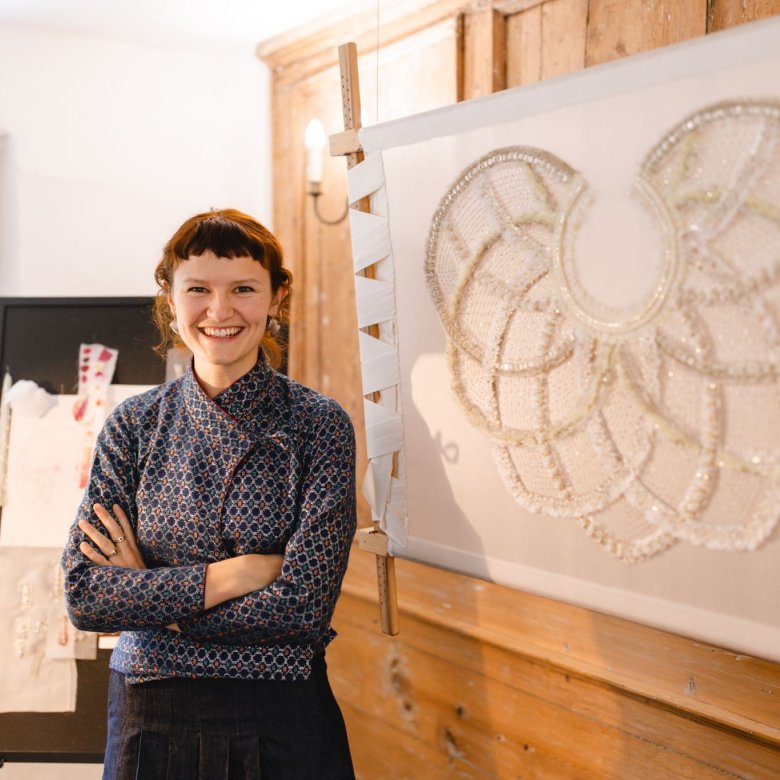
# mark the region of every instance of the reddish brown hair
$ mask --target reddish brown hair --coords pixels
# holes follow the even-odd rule
[[[202,255],[209,250],[219,257],[233,258],[250,256],[269,271],[272,291],[274,295],[281,287],[287,288],[287,294],[280,304],[277,317],[282,323],[288,320],[292,275],[283,265],[283,252],[281,246],[273,234],[255,219],[235,209],[221,209],[198,214],[186,220],[164,247],[163,255],[155,270],[155,279],[159,288],[153,307],[153,317],[160,339],[156,349],[164,357],[170,345],[181,346],[181,340],[169,329],[174,317],[168,301],[174,273],[179,264],[193,255]],[[279,367],[283,348],[267,330],[260,344],[272,366]]]

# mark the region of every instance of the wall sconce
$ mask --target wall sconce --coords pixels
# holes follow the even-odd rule
[[[343,221],[348,214],[349,208],[348,203],[344,212],[339,218],[331,220],[324,218],[319,211],[318,201],[322,193],[323,163],[323,154],[327,138],[323,124],[318,118],[310,120],[305,130],[304,143],[307,151],[306,158],[306,172],[308,183],[308,194],[313,198],[314,212],[318,220],[325,225],[336,225]]]

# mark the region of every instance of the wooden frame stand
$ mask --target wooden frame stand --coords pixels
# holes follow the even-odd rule
[[[353,43],[347,43],[338,47],[342,94],[342,104],[345,130],[330,137],[330,156],[346,156],[349,170],[364,159],[357,132],[361,126],[360,97],[357,58],[357,46]],[[359,549],[373,553],[376,557],[377,577],[381,626],[383,632],[390,635],[399,634],[394,558],[388,553],[388,538],[376,521],[372,528],[361,529],[358,533]],[[365,198],[352,207],[365,212],[370,212],[369,198]],[[376,325],[366,329],[370,335],[376,336]],[[363,272],[365,276],[372,278],[372,269],[368,268]]]

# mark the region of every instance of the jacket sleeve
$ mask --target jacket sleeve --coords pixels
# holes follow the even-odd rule
[[[346,570],[351,543],[356,527],[355,468],[355,439],[352,424],[346,413],[334,402],[330,402],[324,414],[315,421],[316,431],[310,442],[309,464],[304,474],[300,500],[299,525],[286,546],[281,576],[268,587],[214,607],[202,615],[178,621],[182,632],[191,638],[241,644],[283,641],[294,643],[314,642],[322,637],[330,623]]]
[[[98,437],[88,486],[71,529],[61,562],[65,575],[65,598],[71,621],[77,629],[108,632],[165,626],[203,610],[206,564],[169,568],[134,569],[94,564],[79,550],[80,543],[88,539],[78,526],[78,520],[85,519],[104,532],[92,508],[96,502],[110,508],[115,503],[124,509],[134,528],[137,524],[135,493],[138,481],[138,441],[135,433],[138,429],[129,412],[129,406],[126,401],[111,414]]]

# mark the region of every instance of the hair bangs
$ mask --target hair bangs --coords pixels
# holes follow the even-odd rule
[[[170,330],[175,317],[170,305],[170,296],[174,273],[178,266],[192,256],[200,256],[208,252],[223,258],[251,257],[269,271],[273,293],[283,286],[287,292],[280,303],[277,317],[282,322],[288,321],[292,275],[283,265],[283,250],[275,236],[254,218],[235,209],[211,210],[188,218],[165,245],[162,256],[155,270],[154,277],[158,285],[158,292],[153,305],[153,316],[160,338],[156,348],[158,354],[165,356],[169,345],[181,345],[180,341]],[[280,364],[284,348],[267,330],[260,345],[273,367]]]
[[[180,259],[184,260],[193,255],[199,256],[209,251],[220,257],[231,258],[249,256],[262,263],[265,259],[265,247],[258,241],[246,232],[240,225],[233,221],[219,216],[214,216],[206,219],[193,226],[193,230],[182,236],[180,241],[173,247],[175,255]]]

